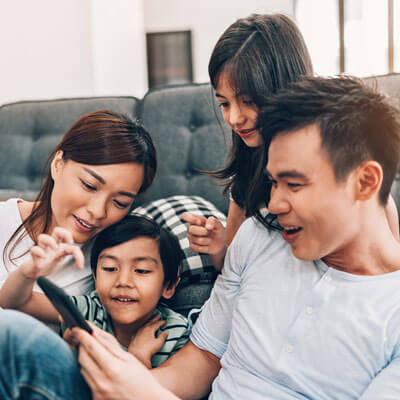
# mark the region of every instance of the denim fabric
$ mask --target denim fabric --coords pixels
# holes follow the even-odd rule
[[[39,321],[25,314],[16,311],[0,309],[0,400],[14,400],[18,399],[29,400],[58,400],[65,399],[84,400],[92,398],[90,390],[80,373],[75,351],[71,349],[65,341]]]

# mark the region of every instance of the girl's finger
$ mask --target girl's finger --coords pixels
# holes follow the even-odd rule
[[[186,212],[185,212],[181,214],[180,218],[186,222],[187,222],[192,225],[195,225],[204,226],[206,221],[206,218],[202,216],[196,215],[192,213]]]

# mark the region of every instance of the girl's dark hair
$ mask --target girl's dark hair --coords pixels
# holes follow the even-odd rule
[[[50,154],[42,171],[46,171],[55,155],[59,151],[63,151],[63,161],[71,160],[75,162],[91,165],[103,165],[132,162],[142,165],[144,169],[144,179],[139,193],[145,191],[151,184],[154,178],[157,166],[156,151],[149,133],[139,124],[125,115],[107,110],[100,110],[82,116],[76,121]],[[51,204],[51,196],[54,184],[49,170],[35,202],[36,206],[32,212],[17,229],[8,241],[3,252],[3,260],[7,259],[6,255],[9,249],[8,259],[12,262],[24,254],[11,257],[18,244],[25,236],[30,235],[35,243],[37,240],[37,236],[41,233],[46,233],[50,227],[52,215]],[[16,241],[11,245],[12,240]],[[22,232],[24,227],[26,231]]]
[[[104,249],[116,246],[130,240],[135,238],[146,237],[153,239],[158,243],[160,256],[163,267],[164,275],[164,284],[166,284],[168,289],[178,282],[180,266],[184,256],[180,247],[179,242],[175,235],[171,232],[161,227],[153,220],[140,215],[128,215],[117,223],[105,229],[97,236],[91,251],[91,268],[95,277],[96,275],[97,264],[99,255]]]
[[[301,33],[293,21],[285,15],[277,14],[267,15],[254,14],[246,18],[239,19],[228,28],[219,39],[212,53],[209,64],[209,74],[212,86],[216,90],[221,72],[227,73],[231,84],[238,94],[244,94],[250,97],[260,109],[270,95],[291,82],[300,80],[302,76],[313,74],[312,63]],[[236,133],[232,132],[232,147],[225,167],[210,174],[215,177],[223,180],[225,184],[225,192],[230,191],[235,202],[246,211],[247,216],[256,214],[261,203],[265,203],[268,193],[266,180],[262,182],[257,181],[251,177],[260,176],[256,171],[266,168],[266,149],[261,146],[257,148],[249,148]]]

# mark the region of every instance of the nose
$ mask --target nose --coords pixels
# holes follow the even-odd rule
[[[244,123],[246,119],[244,114],[243,113],[239,104],[236,104],[232,103],[229,110],[228,120],[228,124],[233,128],[236,126],[240,126]]]
[[[105,197],[99,196],[93,196],[87,206],[87,209],[90,214],[95,220],[99,220],[103,219],[107,217],[107,200]]]
[[[130,273],[130,268],[121,268],[118,275],[117,282],[117,287],[130,287],[130,288],[134,286],[134,283]]]
[[[268,211],[273,214],[278,215],[285,214],[289,212],[291,208],[290,203],[283,192],[283,190],[281,190],[277,187],[272,186],[270,194],[270,199],[268,205]]]

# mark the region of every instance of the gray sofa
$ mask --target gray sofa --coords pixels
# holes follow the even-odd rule
[[[81,115],[99,109],[110,109],[125,113],[142,121],[151,134],[158,153],[159,166],[155,182],[149,190],[137,199],[137,205],[174,195],[194,195],[201,196],[215,204],[220,211],[227,213],[228,199],[222,194],[222,190],[213,179],[198,171],[206,169],[214,169],[224,164],[231,139],[230,130],[215,117],[216,110],[214,97],[209,84],[192,84],[161,89],[148,92],[142,100],[132,97],[110,97],[63,99],[44,101],[28,101],[0,106],[0,199],[18,196],[27,199],[33,199],[40,185],[41,169],[50,151],[75,120]],[[202,286],[201,280],[196,284],[179,292],[177,303],[187,303],[186,307],[200,305],[208,295],[212,284],[208,281]],[[400,100],[400,73],[365,79],[370,85],[378,85],[381,90],[391,96]],[[399,208],[400,202],[400,186],[396,181],[392,193]]]
[[[159,167],[155,181],[149,191],[138,198],[137,204],[177,194],[201,196],[211,201],[223,212],[227,211],[228,202],[213,179],[198,172],[205,169],[215,169],[224,163],[230,139],[229,131],[224,124],[219,124],[215,116],[214,99],[209,84],[193,84],[150,91],[141,100],[134,97],[107,97],[27,101],[0,106],[0,199],[16,196],[20,196],[26,199],[33,199],[40,185],[41,169],[50,151],[77,118],[83,114],[100,109],[109,109],[127,114],[141,121],[150,132],[155,144],[158,154]]]
[[[228,206],[228,200],[214,179],[201,173],[200,170],[215,169],[223,165],[229,148],[231,137],[230,130],[216,118],[215,112],[219,112],[219,108],[214,105],[214,97],[209,84],[192,84],[150,91],[141,99],[133,97],[106,97],[27,101],[0,106],[0,199],[19,197],[26,199],[34,199],[40,184],[43,166],[50,152],[76,119],[86,113],[101,109],[109,109],[126,114],[141,121],[150,132],[157,150],[158,162],[158,170],[152,187],[135,201],[135,206],[144,205],[152,201],[175,195],[189,195],[200,196],[210,201],[221,211],[226,214]],[[209,295],[216,274],[207,255],[200,255],[201,268],[187,279],[183,277],[175,296],[171,301],[171,306],[186,315],[189,309],[199,307]],[[192,250],[184,248],[188,261]]]

